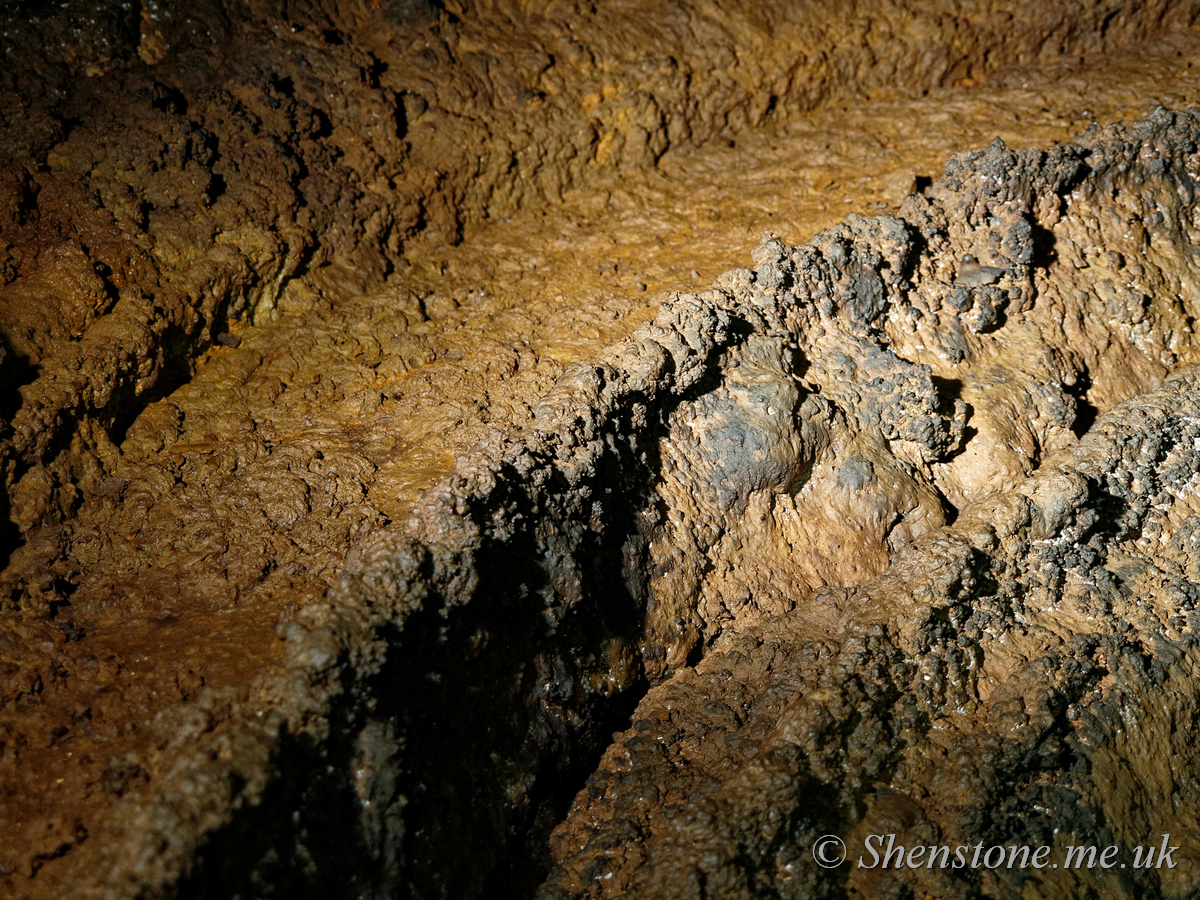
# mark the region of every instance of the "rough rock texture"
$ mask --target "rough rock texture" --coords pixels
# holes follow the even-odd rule
[[[1103,679],[1119,653],[1134,672],[1188,651],[1185,622],[1169,606],[1186,588],[1178,577],[1163,586],[1158,616],[1107,611],[1139,602],[1104,563],[1125,542],[1165,546],[1172,540],[1163,518],[1177,495],[1185,520],[1192,453],[1187,378],[1105,419],[1088,444],[1071,449],[1097,409],[1148,389],[1198,354],[1187,313],[1199,286],[1192,256],[1199,120],[1163,111],[1137,128],[1090,134],[1079,145],[1017,153],[999,145],[952,161],[945,177],[894,217],[854,220],[798,249],[768,238],[757,255],[757,270],[735,270],[702,295],[681,295],[602,360],[572,368],[541,408],[529,434],[484,448],[421,505],[410,524],[413,539],[381,541],[349,566],[331,596],[337,607],[404,623],[378,665],[400,692],[369,712],[366,726],[393,740],[391,833],[403,861],[402,881],[417,895],[484,890],[500,858],[488,859],[502,828],[521,833],[560,776],[592,751],[605,710],[620,709],[622,694],[645,677],[658,683],[553,840],[558,862],[547,893],[733,895],[818,889],[818,875],[799,867],[817,833],[868,828],[872,796],[899,808],[929,799],[922,840],[1042,836],[1046,820],[1063,815],[1062,833],[1099,844],[1117,833],[1127,842],[1148,820],[1079,810],[1086,793],[1098,805],[1118,802],[1090,780],[1078,701],[1093,689],[1096,716],[1127,702],[1161,674],[1128,683]],[[968,250],[1005,270],[997,284],[967,289],[955,284],[955,261]],[[1123,474],[1127,494],[1088,486],[1103,478],[1087,466],[1140,466]],[[432,867],[452,833],[473,848],[466,862]],[[1022,476],[1058,448],[1067,459],[1037,481]],[[1095,255],[1092,235],[1114,226],[1111,256]],[[814,572],[836,572],[843,587],[819,593]],[[990,496],[945,529],[967,496]],[[888,573],[858,592],[852,589],[903,551]],[[1105,326],[1088,342],[1080,324],[1102,317]],[[1028,804],[1005,811],[1004,797],[1022,790]],[[1079,609],[1060,592],[1076,578]]]
[[[564,191],[840,98],[969,82],[1001,65],[1111,48],[1196,18],[1191,4],[1153,4],[1126,16],[1118,4],[981,5],[959,19],[872,3],[825,19],[773,4],[746,12],[712,4],[487,9],[415,3],[89,6],[66,3],[44,16],[12,15],[4,30],[3,288],[3,430],[5,537],[15,549],[1,577],[0,877],[15,896],[530,894],[553,861],[544,838],[651,680],[673,685],[694,661],[771,616],[801,618],[811,638],[851,627],[816,591],[864,582],[982,493],[1010,487],[1109,408],[1192,358],[1194,121],[1169,118],[1040,156],[998,148],[964,160],[895,218],[853,220],[799,251],[767,240],[752,271],[733,272],[708,293],[674,298],[654,325],[561,380],[524,434],[496,433],[400,528],[360,543],[337,587],[322,601],[357,534],[385,525],[382,505],[364,498],[374,472],[401,459],[406,443],[386,411],[401,375],[454,365],[453,303],[397,288],[344,299],[389,275],[402,286],[415,243],[456,241],[466,229]],[[522,345],[483,341],[489,378],[537,367],[536,386],[562,371]],[[988,286],[955,285],[963,252],[1005,270]],[[1142,745],[1103,758],[1112,771],[1156,772]],[[574,877],[568,839],[552,884]],[[418,389],[439,397],[439,380],[428,373]]]
[[[772,334],[723,350],[721,386],[668,412],[656,537],[648,633],[661,637],[668,660],[685,657],[700,634],[710,639],[740,617],[784,612],[825,584],[852,585],[886,567],[891,553],[941,525],[970,499],[1019,480],[1047,453],[1071,445],[1101,409],[1152,385],[1196,352],[1188,300],[1196,290],[1195,137],[1189,116],[1177,127],[1165,113],[1152,126],[1042,153],[1015,153],[1000,145],[952,161],[943,180],[906,203],[896,218],[852,219],[796,251],[768,238],[756,253],[757,270],[736,270],[699,298],[678,298],[678,307],[697,306],[693,318],[741,315],[724,329]],[[996,263],[997,283],[967,288],[956,277],[966,254]]]
[[[1193,829],[1199,813],[1191,774],[1197,755],[1184,724],[1195,716],[1197,519],[1198,375],[1191,367],[1107,414],[1077,446],[1054,455],[1027,482],[968,507],[956,523],[900,554],[888,573],[855,590],[829,590],[815,599],[833,625],[815,640],[807,610],[785,612],[731,637],[693,669],[649,691],[553,838],[560,864],[539,897],[614,896],[948,896],[1189,896],[1199,871]],[[899,844],[1049,845],[1061,865],[1066,845],[1119,845],[1125,870],[912,869],[884,870],[863,849],[868,834],[894,834]],[[1174,869],[1132,870],[1132,851],[1167,832],[1181,849]],[[845,835],[851,862],[834,871],[817,868],[809,852],[818,836]]]

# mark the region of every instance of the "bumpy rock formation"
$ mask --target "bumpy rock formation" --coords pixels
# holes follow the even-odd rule
[[[825,584],[855,585],[886,566],[891,553],[941,525],[970,499],[1013,484],[1050,452],[1073,444],[1103,407],[1153,385],[1195,351],[1187,298],[1195,286],[1192,138],[1186,127],[1163,146],[1152,136],[1112,134],[1099,143],[1027,155],[1000,146],[955,160],[935,188],[908,201],[897,218],[854,219],[796,251],[768,238],[756,253],[757,270],[736,271],[697,302],[744,311],[724,328],[757,335],[721,351],[721,386],[668,412],[662,489],[663,536],[652,553],[656,575],[648,631],[672,634],[670,621],[683,618],[687,633],[711,638],[743,616],[786,611]],[[958,276],[963,256],[994,260],[993,284],[966,286]],[[691,639],[667,638],[666,645],[685,656]]]
[[[1196,845],[1188,830],[1198,816],[1187,773],[1197,753],[1181,724],[1195,716],[1197,510],[1198,372],[1190,367],[1110,413],[1077,446],[1051,457],[1034,477],[967,508],[957,522],[900,554],[888,573],[855,590],[827,589],[807,607],[775,615],[731,636],[698,665],[650,691],[553,838],[559,866],[539,896],[816,896],[906,896],[905,890],[940,896],[1028,896],[1030,879],[1036,895],[1184,896],[1196,882]],[[884,869],[863,848],[866,835],[892,835],[903,845],[1047,845],[1060,863],[1068,845],[1122,846],[1118,861],[1132,869],[1133,847],[1158,843],[1164,832],[1182,849],[1172,870],[1023,872],[1005,867]],[[820,835],[844,835],[852,850],[850,864],[832,872],[815,866],[810,850]],[[814,634],[814,616],[826,622],[823,634]]]
[[[1185,793],[1153,765],[1110,783],[1114,739],[1130,702],[1167,711],[1145,727],[1164,730],[1187,694],[1189,487],[1194,475],[1191,375],[1157,386],[1198,354],[1189,316],[1196,294],[1194,188],[1200,120],[1164,111],[1135,129],[1112,128],[1047,152],[1014,152],[1001,145],[951,161],[946,176],[893,217],[853,220],[798,249],[765,239],[752,270],[735,270],[704,294],[676,296],[650,326],[564,377],[527,434],[484,448],[417,510],[409,539],[383,542],[352,563],[332,595],[339,609],[403,624],[378,664],[388,703],[367,712],[369,732],[391,736],[388,773],[403,880],[415,893],[481,891],[501,857],[433,866],[453,833],[497,849],[502,830],[523,832],[562,775],[594,751],[602,722],[644,674],[654,684],[552,842],[558,861],[546,896],[632,892],[655,896],[842,891],[847,874],[816,872],[803,855],[818,833],[893,830],[921,840],[1044,842],[1110,843],[1166,827],[1154,807],[1188,816]],[[957,284],[957,262],[967,252],[1002,270],[991,285]],[[1120,876],[1118,888],[1175,890],[1186,870]],[[916,885],[935,891],[1005,893],[1004,878],[947,887],[934,870]],[[1142,394],[1091,427],[1097,412]]]
[[[813,600],[833,625],[816,638],[808,609],[785,612],[737,633],[695,667],[648,693],[553,839],[561,863],[539,896],[843,896],[912,896],[1083,896],[1089,888],[1110,896],[1184,896],[1197,878],[1196,843],[1188,830],[1198,815],[1187,773],[1197,754],[1183,724],[1195,715],[1197,517],[1198,375],[1191,367],[1111,412],[1075,447],[1052,456],[1032,478],[968,507],[956,523],[901,553],[889,572],[856,590],[829,590]],[[869,834],[894,834],[899,844],[1048,845],[1060,864],[1067,845],[1123,846],[1113,870],[881,868],[863,848]],[[1164,832],[1180,847],[1175,868],[1132,872],[1132,847],[1158,842]],[[816,867],[809,850],[821,834],[845,835],[852,862],[834,871]]]

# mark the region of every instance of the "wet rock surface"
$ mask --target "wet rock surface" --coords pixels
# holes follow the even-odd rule
[[[923,838],[1041,828],[1011,785],[1068,819],[1074,834],[1132,840],[1161,796],[1186,815],[1186,777],[1164,770],[1157,746],[1192,752],[1156,711],[1160,696],[1189,716],[1186,668],[1158,671],[1160,655],[1188,658],[1187,619],[1125,606],[1185,589],[1189,527],[1150,516],[1187,482],[1182,433],[1188,378],[1136,402],[1173,465],[1148,508],[1139,507],[1144,473],[1106,507],[1077,485],[1034,490],[1063,515],[1036,537],[1015,511],[991,542],[966,528],[978,504],[1012,503],[1049,454],[1086,482],[1126,450],[1113,437],[1093,466],[1074,445],[1100,415],[1193,361],[1195,120],[1170,113],[1039,152],[1002,146],[956,158],[936,182],[913,176],[945,156],[891,158],[899,123],[846,146],[881,143],[880,172],[848,192],[892,216],[854,216],[807,244],[793,222],[838,222],[846,122],[1004,120],[1024,140],[1062,138],[1080,100],[1127,119],[1148,94],[1188,101],[1191,36],[1182,32],[1105,62],[1131,73],[1124,89],[1094,90],[1086,65],[1048,74],[1056,100],[1037,98],[1020,63],[1119,48],[1195,18],[1187,4],[1154,5],[1131,17],[1102,6],[1020,13],[998,7],[947,25],[884,5],[855,19],[791,21],[785,8],[662,7],[655,15],[400,4],[347,8],[112,8],[83,28],[69,3],[51,15],[11,19],[5,37],[3,358],[5,519],[13,552],[2,575],[0,875],[16,896],[531,894],[615,889],[682,895],[710,877],[734,891],[840,891],[840,876],[785,869],[817,823],[863,829],[896,820]],[[1104,586],[1046,627],[1067,650],[1028,638],[1013,584],[1064,585],[1067,570]],[[640,287],[706,281],[767,221],[781,233],[707,291],[671,295],[657,314]],[[777,769],[770,802],[730,780],[743,759]],[[645,809],[605,781],[632,745]],[[1042,739],[991,695],[1010,677]],[[673,806],[709,796],[705,824],[680,824]],[[645,734],[691,761],[664,775]],[[773,647],[790,688],[776,685],[751,642]],[[738,684],[703,681],[739,647]],[[1145,740],[1110,724],[1144,706]],[[750,200],[739,207],[710,186],[737,177]],[[527,211],[548,199],[574,210],[563,222]],[[1061,542],[1063,559],[1029,561],[1041,540]],[[747,856],[722,857],[730,837],[748,829]],[[968,719],[931,727],[950,700]],[[457,475],[417,502],[460,454]],[[754,753],[776,731],[779,762]],[[971,279],[964,254],[998,271]],[[968,100],[959,91],[1010,64]],[[1133,549],[1139,534],[1176,550]],[[1044,896],[1084,889],[1046,881]],[[903,95],[934,90],[933,109]]]

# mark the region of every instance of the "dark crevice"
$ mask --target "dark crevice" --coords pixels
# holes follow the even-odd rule
[[[26,357],[13,350],[4,329],[0,327],[0,384],[5,385],[0,391],[0,419],[5,423],[11,422],[21,405],[22,399],[19,388],[31,384],[37,377],[41,367],[34,364]]]
[[[329,116],[321,109],[314,107],[310,107],[310,111],[315,126],[311,133],[313,137],[324,139],[330,137],[333,131],[333,127]]]
[[[1055,246],[1056,239],[1054,232],[1036,223],[1031,223],[1031,235],[1033,250],[1031,265],[1036,268],[1047,269],[1056,261],[1057,257]],[[1066,193],[1065,187],[1062,193]]]
[[[180,880],[173,894],[181,900],[213,900],[224,897],[291,897],[315,900],[377,896],[371,866],[365,866],[362,852],[365,841],[360,820],[361,805],[352,778],[355,751],[349,730],[339,728],[331,739],[320,743],[308,735],[283,734],[269,766],[276,774],[259,797],[245,798],[238,815],[210,834],[202,847],[197,851],[189,874]],[[235,770],[224,789],[234,798],[241,793],[247,780]]]
[[[156,110],[183,116],[187,114],[188,104],[185,96],[182,91],[177,88],[156,81],[150,90],[150,98],[152,107]]]
[[[215,172],[210,172],[209,181],[205,191],[205,196],[209,205],[214,203],[226,192],[227,184],[223,175]]]
[[[362,72],[362,80],[373,89],[378,90],[381,86],[381,77],[388,69],[387,63],[377,59],[372,56],[372,62],[367,66],[363,67]]]
[[[1071,429],[1077,438],[1081,438],[1091,430],[1101,412],[1097,407],[1088,400],[1088,394],[1093,386],[1090,374],[1085,371],[1078,375],[1074,384],[1069,386],[1064,386],[1065,392],[1075,400],[1076,408],[1076,414]]]
[[[135,390],[135,383],[130,379],[125,379],[115,391],[105,410],[109,417],[108,434],[111,441],[118,447],[123,443],[130,427],[146,407],[168,396],[192,378],[192,366],[196,353],[195,344],[181,326],[171,325],[166,328],[160,339],[162,364],[152,385],[139,394]]]
[[[0,490],[0,572],[5,569],[12,556],[23,543],[23,535],[17,523],[12,520],[11,503],[8,490]],[[15,471],[13,477],[13,484],[17,480]],[[0,476],[6,473],[0,468]]]

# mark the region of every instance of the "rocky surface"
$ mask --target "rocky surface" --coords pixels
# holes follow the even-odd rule
[[[600,356],[597,348],[645,319],[637,255],[648,202],[674,208],[675,194],[638,174],[717,140],[731,144],[842,101],[826,127],[840,133],[874,95],[967,86],[1003,66],[1107,51],[1195,19],[1188,4],[1154,4],[1133,17],[1102,4],[1016,12],[997,3],[961,20],[866,4],[858,17],[791,19],[784,5],[745,11],[714,5],[542,10],[399,4],[162,8],[156,3],[83,10],[69,3],[42,17],[16,13],[5,23],[3,359],[3,463],[9,561],[2,574],[0,874],[16,896],[480,894],[530,895],[555,862],[549,891],[585,877],[570,838],[545,839],[647,687],[686,683],[731,641],[780,616],[804,625],[793,655],[826,657],[854,624],[822,588],[864,584],[898,553],[915,554],[976,498],[1011,489],[1106,410],[1192,359],[1194,121],[1169,115],[1040,154],[1001,147],[963,158],[892,217],[853,219],[798,250],[775,238],[708,292],[671,297],[653,323]],[[595,237],[523,222],[456,272],[447,248],[468,236],[503,234],[504,218],[549,199],[589,209],[588,184],[620,221],[593,252],[576,301],[461,289],[483,270],[524,285],[569,268]],[[692,189],[705,213],[704,254],[723,260],[722,203]],[[1187,95],[1184,35],[1156,49],[1173,91]],[[1114,772],[1156,773],[1144,747],[1116,750],[1101,762]],[[480,437],[482,443],[401,527],[418,493]],[[963,253],[1002,270],[990,284],[966,285]],[[923,654],[885,629],[879,653],[899,661]],[[821,807],[849,824],[868,794]],[[895,206],[915,181],[909,168],[885,194]],[[928,813],[941,829],[969,833],[961,817]],[[824,169],[807,179],[834,191]]]
[[[1078,445],[1051,456],[1032,478],[966,508],[955,523],[899,554],[889,572],[856,589],[828,589],[808,607],[780,613],[726,638],[695,667],[650,690],[640,703],[631,728],[618,736],[552,841],[560,863],[538,897],[957,896],[1188,896],[1197,878],[1195,748],[1184,724],[1193,720],[1197,653],[1196,567],[1197,371],[1186,367],[1160,388],[1128,401],[1104,417]],[[892,835],[899,845],[1049,846],[1043,871],[1002,866],[885,868],[863,848],[867,835]],[[1070,845],[1120,846],[1110,871],[1063,866]],[[1173,868],[1133,870],[1133,848],[1158,844],[1166,832],[1177,847]],[[845,836],[849,862],[829,871],[815,865],[810,848],[825,834]],[[815,615],[828,623],[820,637],[812,634]]]
[[[390,783],[405,806],[394,825],[403,859],[435,859],[453,833],[495,847],[476,813],[492,791],[518,816],[536,817],[542,777],[559,784],[577,756],[592,753],[594,724],[645,676],[654,685],[552,842],[560,863],[546,892],[682,896],[816,890],[819,873],[796,870],[817,833],[874,827],[864,815],[876,793],[896,807],[931,805],[922,839],[988,840],[1042,833],[1056,815],[1078,842],[1102,843],[1114,834],[1111,812],[1079,813],[1079,797],[1153,805],[1134,785],[1091,784],[1076,771],[1100,736],[1081,736],[1080,698],[1095,716],[1147,687],[1104,682],[1094,655],[1152,672],[1154,660],[1187,652],[1186,622],[1170,606],[1186,587],[1178,578],[1162,588],[1160,612],[1124,629],[1112,607],[1142,598],[1103,567],[1121,539],[1159,547],[1174,533],[1117,507],[1124,502],[1143,516],[1191,491],[1188,378],[1101,421],[1088,443],[1074,446],[1100,409],[1155,386],[1198,353],[1186,312],[1197,289],[1191,208],[1200,121],[1164,111],[1134,129],[1113,128],[1049,152],[1014,152],[1001,145],[953,160],[946,176],[892,217],[853,220],[797,249],[766,238],[751,270],[735,270],[701,295],[681,295],[602,360],[573,367],[542,404],[528,434],[477,453],[418,507],[409,529],[423,545],[385,541],[352,563],[331,596],[346,610],[368,609],[405,623],[389,653],[398,686],[435,672],[434,685],[370,712],[368,728],[396,736]],[[426,882],[418,865],[404,870],[413,894],[483,890],[490,864],[474,873],[462,863]],[[1085,459],[1121,470],[1127,452],[1142,465],[1121,476],[1137,495],[1091,489]],[[996,285],[958,285],[956,261],[968,251],[999,265]],[[1081,584],[1078,610],[1060,597],[1070,565]],[[1023,477],[1056,450],[1068,461],[1027,483]],[[1142,663],[1108,645],[1114,634],[1146,649]],[[1105,222],[1117,229],[1105,255],[1088,252]],[[1102,316],[1105,325],[1089,344],[1079,325]],[[404,831],[406,816],[440,825]],[[1121,822],[1123,841],[1147,821]],[[888,574],[853,591],[898,555]],[[1012,748],[1005,732],[1029,726]],[[446,721],[454,697],[462,718]]]

